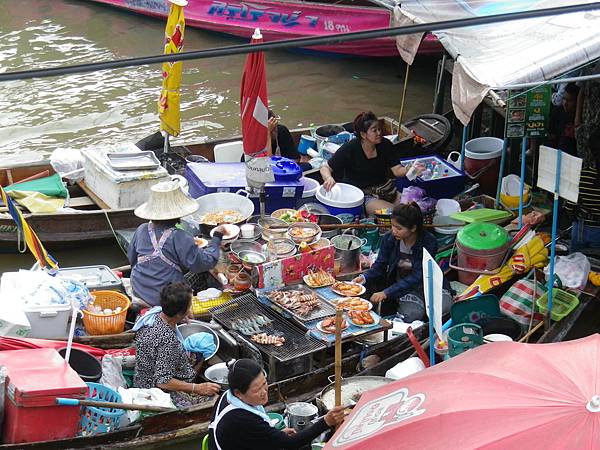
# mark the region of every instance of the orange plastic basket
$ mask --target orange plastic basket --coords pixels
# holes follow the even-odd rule
[[[114,291],[97,291],[90,293],[94,298],[93,304],[103,309],[110,309],[114,310],[118,307],[122,308],[120,312],[111,314],[96,313],[87,310],[83,310],[83,323],[86,330],[90,335],[98,335],[117,334],[124,331],[127,310],[131,303],[127,296],[121,293]]]

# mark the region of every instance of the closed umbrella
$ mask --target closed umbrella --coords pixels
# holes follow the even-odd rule
[[[265,65],[265,57],[263,52],[248,53],[244,68],[241,83],[241,98],[240,102],[243,144],[244,154],[255,157],[267,156],[268,134],[268,108],[267,87]],[[252,43],[262,42],[262,36],[259,29],[256,29],[252,37]]]
[[[162,66],[162,72],[163,82],[158,106],[158,110],[160,118],[161,130],[172,136],[178,136],[181,130],[180,121],[180,95],[179,91],[182,77],[182,61],[177,62],[165,62]],[[183,47],[184,39],[185,24],[184,11],[183,7],[187,5],[187,0],[169,0],[171,4],[168,18],[165,30],[165,36],[164,55],[180,53]]]
[[[501,342],[486,344],[404,379],[365,393],[348,418],[325,447],[331,450],[440,449],[449,448],[465,450],[474,449],[498,450],[513,449],[595,449],[600,445],[600,335],[596,334],[582,339],[554,344],[521,344],[513,342]]]

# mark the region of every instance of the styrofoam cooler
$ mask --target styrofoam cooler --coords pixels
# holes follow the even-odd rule
[[[128,143],[112,147],[97,147],[85,149],[81,152],[84,157],[85,183],[89,189],[111,208],[115,209],[128,208],[135,208],[148,200],[151,186],[159,182],[171,179],[166,169],[162,166],[152,170],[138,170],[118,171],[111,168],[108,163],[106,156],[107,152],[131,152],[142,151],[133,144]]]
[[[30,323],[31,328],[26,337],[47,339],[48,338],[66,338],[68,335],[68,325],[69,319],[72,313],[72,308],[69,303],[64,305],[28,306],[24,307],[24,311]]]
[[[3,432],[3,442],[9,444],[65,439],[76,437],[79,428],[80,414],[80,406],[60,406],[56,404],[56,397],[84,399],[87,392],[87,386],[74,370],[68,365],[55,349],[44,348],[0,352],[0,365],[6,367],[8,374],[5,402]]]
[[[245,163],[187,163],[185,171],[185,176],[189,184],[189,193],[194,199],[207,194],[218,192],[236,192],[247,187]],[[304,186],[300,180],[285,180],[265,184],[266,204],[266,212],[270,213],[278,209],[296,207],[296,202],[301,198]],[[255,207],[255,212],[259,212],[259,201],[258,196],[249,196]],[[222,206],[226,208],[227,204]]]
[[[436,164],[440,165],[446,172],[447,176],[435,179],[423,180],[420,176],[411,181],[404,177],[400,177],[396,178],[396,187],[401,192],[405,187],[412,186],[417,186],[425,190],[429,196],[436,199],[447,198],[451,198],[463,191],[465,182],[465,177],[464,173],[443,159],[436,155],[424,155],[417,158],[409,158],[401,159],[400,163],[405,166],[411,164],[416,161],[423,162],[429,160],[435,160]]]

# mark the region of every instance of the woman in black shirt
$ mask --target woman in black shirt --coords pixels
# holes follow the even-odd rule
[[[228,378],[229,390],[225,392],[217,402],[211,423],[209,427],[209,450],[266,450],[297,449],[308,444],[329,428],[341,424],[344,417],[344,407],[338,407],[333,409],[315,423],[298,432],[291,428],[287,428],[281,431],[271,427],[268,417],[263,406],[268,402],[268,385],[262,367],[252,359],[239,359],[229,366]]]
[[[409,169],[399,164],[399,157],[394,150],[392,143],[382,136],[382,130],[378,118],[371,112],[363,112],[354,119],[354,130],[356,138],[343,145],[338,149],[330,160],[321,167],[320,172],[324,180],[323,187],[329,192],[338,181],[353,185],[365,191],[365,204],[367,215],[371,215],[377,210],[384,208],[390,208],[399,203],[400,195],[396,192],[392,202],[379,198],[374,193],[375,188],[384,184],[390,179],[390,175],[397,177],[405,176]]]

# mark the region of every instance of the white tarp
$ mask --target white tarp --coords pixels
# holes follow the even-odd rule
[[[456,116],[464,124],[468,123],[473,112],[491,88],[552,79],[588,62],[600,58],[600,10],[514,21],[434,32],[455,61],[452,88],[452,101]],[[590,3],[595,0],[411,0],[401,2],[401,7],[397,6],[394,11],[394,26],[402,26],[492,15],[521,11]],[[397,46],[402,57],[407,63],[412,64],[422,35],[397,36]]]

